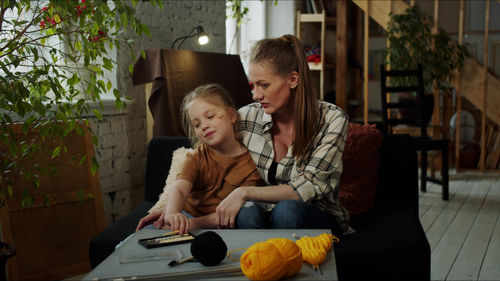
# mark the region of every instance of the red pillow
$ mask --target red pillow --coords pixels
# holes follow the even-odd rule
[[[346,142],[343,154],[343,170],[340,181],[338,199],[341,204],[348,210],[350,214],[358,214],[369,211],[373,208],[377,182],[378,182],[379,158],[379,149],[382,142],[382,135],[380,131],[376,129],[375,125],[362,125],[354,123],[350,123]]]

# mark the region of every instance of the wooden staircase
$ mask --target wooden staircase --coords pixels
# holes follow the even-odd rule
[[[464,66],[462,70],[462,84],[461,93],[463,97],[476,106],[479,110],[483,110],[482,100],[483,86],[483,66],[474,58],[469,58],[464,61]],[[386,30],[387,24],[390,20],[390,12],[397,13],[402,13],[410,6],[402,0],[382,1],[352,0],[358,7],[365,12],[368,10],[368,1],[369,3],[369,16]],[[500,126],[500,94],[500,80],[488,71],[486,116],[497,125]],[[456,88],[459,82],[457,74],[451,84]]]

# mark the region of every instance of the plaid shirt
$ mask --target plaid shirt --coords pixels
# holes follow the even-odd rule
[[[346,113],[334,104],[318,101],[319,113],[319,131],[303,161],[298,161],[292,155],[292,144],[288,148],[287,154],[278,164],[276,174],[276,180],[278,184],[286,184],[293,188],[303,201],[334,217],[345,234],[354,231],[348,226],[349,218],[347,210],[337,201],[338,187],[342,170],[342,156],[348,129],[348,118]],[[269,170],[274,158],[274,152],[271,133],[272,121],[271,116],[265,113],[260,104],[254,103],[243,107],[238,111],[240,118],[239,127],[243,142],[250,152],[260,174],[267,184]],[[262,204],[271,211],[275,204]]]

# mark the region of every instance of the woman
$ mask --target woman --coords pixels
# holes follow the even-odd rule
[[[260,40],[252,49],[249,68],[249,79],[253,89],[253,98],[255,102],[240,109],[240,128],[243,138],[243,143],[249,150],[260,174],[269,185],[264,187],[249,186],[237,188],[223,200],[216,209],[219,227],[256,228],[332,228],[347,234],[354,231],[349,225],[349,216],[346,209],[341,206],[336,199],[342,167],[342,155],[348,128],[348,117],[340,108],[332,104],[316,100],[316,94],[311,83],[311,76],[301,43],[294,35],[286,35],[279,38]]]

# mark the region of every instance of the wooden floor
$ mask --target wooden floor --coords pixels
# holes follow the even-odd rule
[[[464,172],[458,173],[450,172],[450,201],[442,201],[441,196],[441,186],[436,184],[428,183],[427,192],[420,192],[419,209],[420,219],[430,244],[431,250],[431,280],[500,280],[500,174],[484,174]]]

